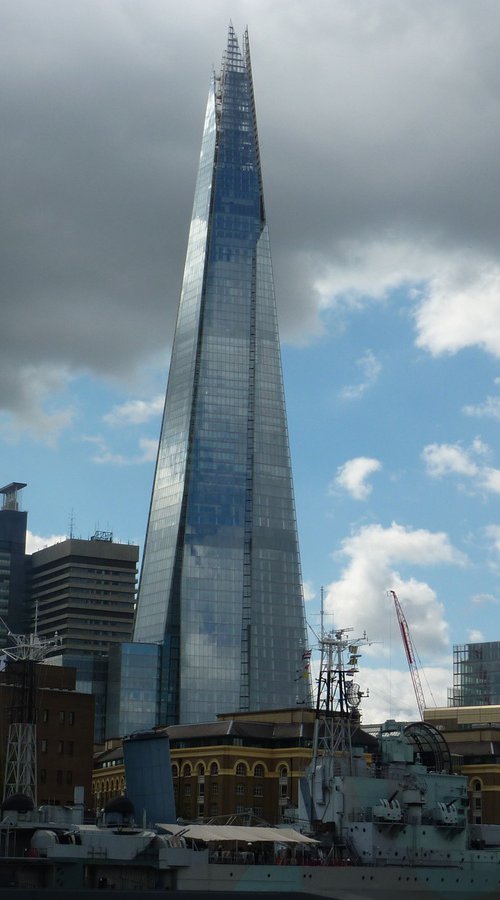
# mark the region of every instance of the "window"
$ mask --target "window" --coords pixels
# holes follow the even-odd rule
[[[65,720],[65,713],[64,711],[60,711],[59,714],[59,720],[60,724],[64,724]]]
[[[278,770],[279,772],[280,778],[284,778],[288,777],[288,769],[286,765],[281,765]]]
[[[183,767],[182,772],[183,776],[186,777],[191,776],[192,772],[191,766],[189,763],[185,763]]]
[[[56,780],[57,784],[62,784],[63,780],[63,774],[62,770],[57,770],[56,776]]]
[[[204,776],[205,772],[205,767],[203,764],[199,764],[197,768],[197,772],[198,776]]]
[[[184,796],[188,797],[191,796],[191,786],[192,785],[188,784],[184,786]]]
[[[213,762],[210,767],[210,775],[212,776],[216,776],[219,774],[218,765],[216,762]]]
[[[211,784],[211,794],[214,795],[218,794],[219,790],[219,786],[217,782],[215,782]]]
[[[217,815],[218,813],[218,804],[214,803],[213,803],[211,804],[210,805],[210,815]]]
[[[178,766],[175,764],[173,764],[172,767],[172,777],[177,778],[178,776],[178,771],[179,773]]]
[[[40,748],[42,753],[46,753],[47,751],[47,741],[46,739],[42,739],[40,743]]]
[[[244,795],[245,791],[245,785],[241,783],[238,783],[236,786],[236,794],[239,795]]]
[[[42,712],[42,722],[47,723],[49,720],[49,710],[47,709],[43,709]]]
[[[205,790],[205,785],[202,781],[201,783],[198,783],[198,796],[203,798]]]
[[[260,764],[256,764],[254,768],[254,776],[257,777],[264,777],[265,773],[264,765]]]
[[[73,711],[69,711],[68,714],[68,725],[73,726],[75,722],[75,714]]]
[[[263,795],[263,785],[258,784],[254,786],[254,792],[253,792],[255,797],[262,797]]]
[[[63,754],[64,750],[64,741],[60,740],[58,742],[58,754]]]
[[[236,765],[236,767],[235,771],[236,775],[246,775],[247,773],[247,767],[245,763],[241,762]]]

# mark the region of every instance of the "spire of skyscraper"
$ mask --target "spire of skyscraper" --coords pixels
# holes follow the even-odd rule
[[[133,640],[162,644],[162,670],[158,719],[162,724],[209,721],[222,711],[271,709],[309,700],[309,680],[301,670],[306,632],[270,247],[265,215],[248,37],[244,36],[243,53],[231,25],[220,76],[214,76],[208,99],[183,282],[178,313],[148,525]]]

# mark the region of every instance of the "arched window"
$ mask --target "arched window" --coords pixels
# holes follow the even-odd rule
[[[204,764],[200,763],[197,767],[197,772],[198,776],[203,776],[205,773],[205,768]]]
[[[235,771],[236,775],[244,776],[247,775],[247,767],[245,763],[243,762],[239,762],[236,766]]]
[[[210,766],[210,775],[212,776],[216,776],[219,774],[219,770],[218,765],[216,762],[212,762]]]
[[[172,764],[172,775],[174,778],[178,777],[179,772],[177,764]]]
[[[279,772],[279,776],[282,778],[288,777],[288,767],[285,765],[280,765],[278,770]]]
[[[264,777],[265,773],[265,769],[263,764],[259,763],[255,765],[254,770],[254,776],[257,777]]]
[[[192,769],[190,763],[185,763],[183,767],[182,772],[183,776],[186,777],[191,776],[192,772]]]

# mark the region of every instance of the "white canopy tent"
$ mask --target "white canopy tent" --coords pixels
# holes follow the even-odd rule
[[[255,826],[194,824],[184,825],[159,823],[158,827],[171,835],[208,843],[217,842],[217,843],[232,842],[251,843],[264,842],[286,844],[317,844],[318,841],[303,835],[291,828],[278,828]]]

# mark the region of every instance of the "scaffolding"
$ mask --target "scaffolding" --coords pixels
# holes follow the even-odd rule
[[[453,687],[448,690],[448,707],[496,705],[500,703],[500,642],[491,642],[455,645],[453,651]]]

